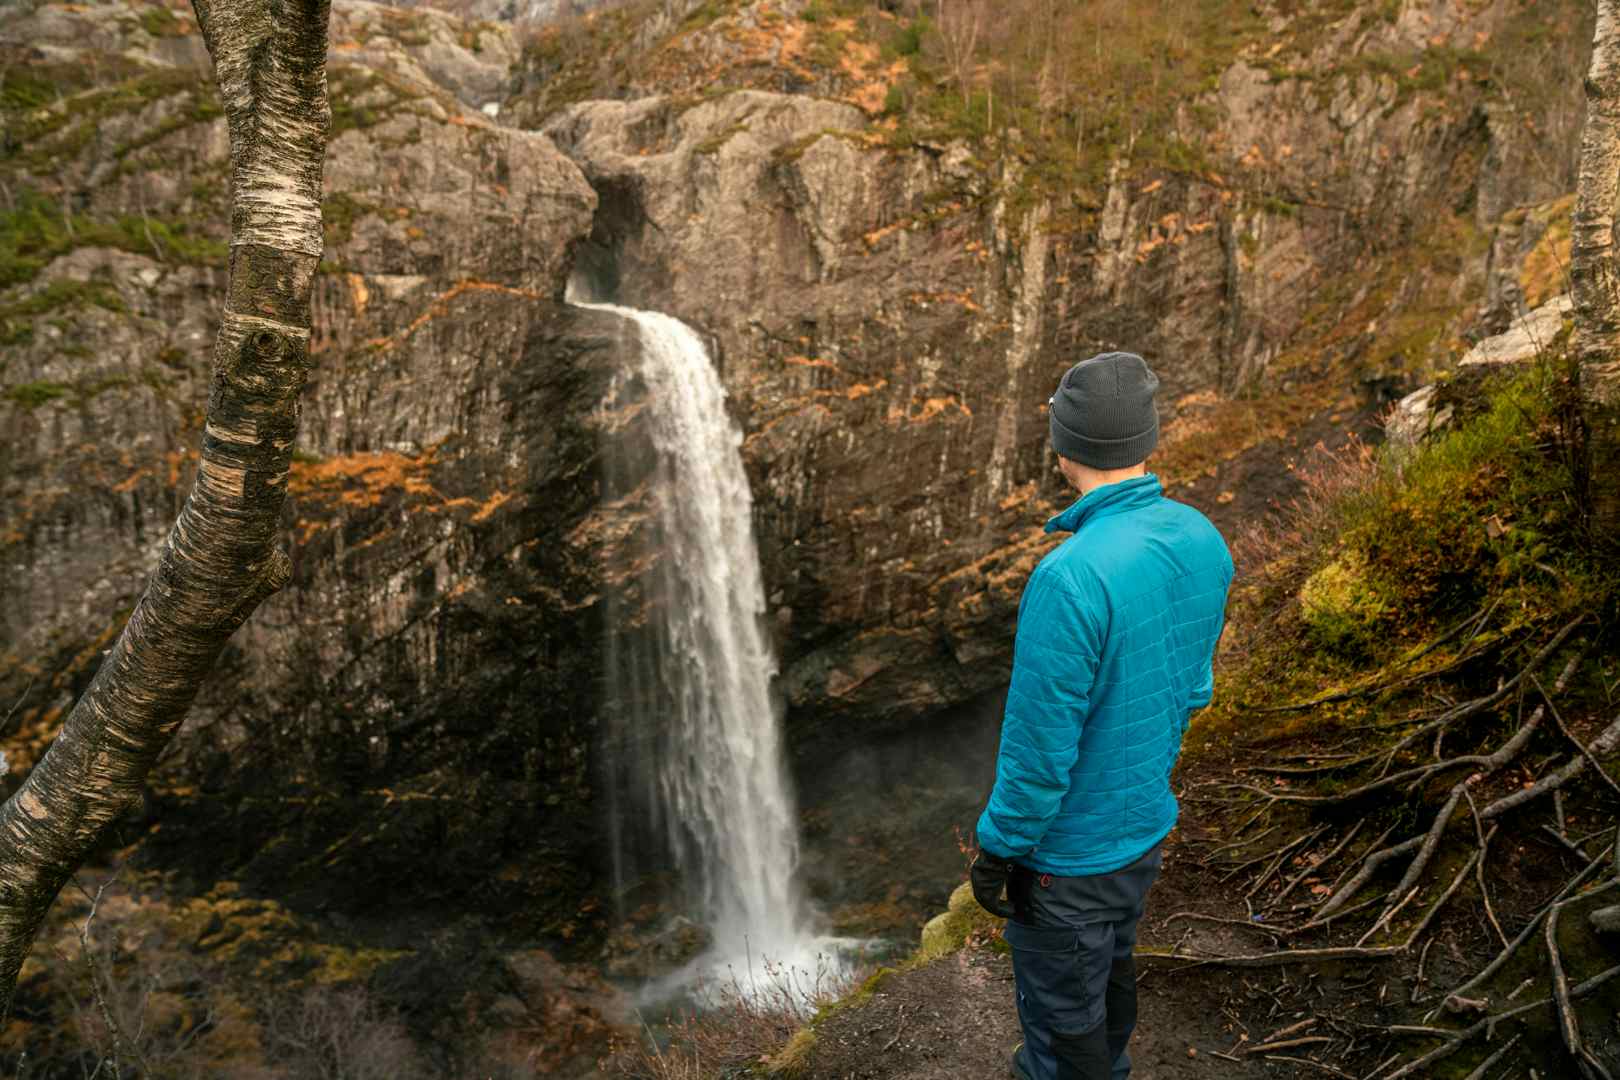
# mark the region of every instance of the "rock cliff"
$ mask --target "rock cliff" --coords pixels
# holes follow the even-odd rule
[[[569,278],[599,297],[676,314],[708,336],[743,430],[793,753],[806,766],[853,738],[912,729],[1004,682],[1021,584],[1049,543],[1039,526],[1065,499],[1045,447],[1044,399],[1067,364],[1103,346],[1138,348],[1164,376],[1167,426],[1161,473],[1229,526],[1264,502],[1195,483],[1313,418],[1327,432],[1464,348],[1469,328],[1512,314],[1523,261],[1553,220],[1519,210],[1566,193],[1580,87],[1547,83],[1541,70],[1579,71],[1587,34],[1579,5],[1416,3],[1258,6],[1233,41],[1207,45],[1209,76],[1178,92],[1159,143],[1118,133],[1059,160],[1035,126],[907,127],[906,83],[883,39],[906,28],[882,5],[848,16],[796,1],[710,4],[635,25],[633,6],[520,40],[509,27],[345,0],[334,12],[327,260],[316,303],[316,357],[286,524],[296,578],[238,637],[161,770],[152,854],[198,876],[242,876],[309,904],[445,900],[515,917],[514,932],[588,941],[605,925],[576,903],[602,886],[593,747],[605,595],[624,583],[637,506],[601,502],[598,460],[604,438],[635,439],[635,418],[599,406],[631,343],[614,319],[561,304]],[[5,748],[19,769],[35,758],[137,596],[153,551],[189,484],[225,240],[224,129],[189,13],[164,5],[35,5],[5,27],[4,223],[0,292],[0,546],[7,568],[0,617],[0,700],[20,702]],[[577,50],[608,29],[618,36],[582,71]]]

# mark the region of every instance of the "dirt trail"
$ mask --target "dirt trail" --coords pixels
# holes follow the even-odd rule
[[[866,1001],[836,1013],[818,1025],[812,1080],[988,1080],[1008,1075],[1008,1055],[1019,1040],[1010,958],[986,942],[976,941],[940,960],[886,979]],[[1211,1052],[1231,1050],[1239,1041],[1231,1015],[1249,1023],[1258,1038],[1295,1022],[1291,1012],[1281,1010],[1269,1027],[1266,1015],[1277,1003],[1265,994],[1253,1001],[1240,973],[1216,969],[1174,971],[1158,968],[1139,972],[1139,1025],[1131,1046],[1134,1080],[1208,1080],[1212,1077],[1289,1076],[1287,1064],[1222,1059]],[[1168,844],[1165,871],[1150,897],[1150,911],[1142,926],[1142,949],[1154,950],[1193,945],[1183,922],[1166,923],[1190,893],[1205,888],[1204,871],[1178,856],[1180,844]],[[1233,940],[1236,935],[1199,930],[1196,948],[1211,951],[1252,951],[1252,944]],[[1286,981],[1303,988],[1302,976],[1268,972],[1248,977],[1271,988]]]

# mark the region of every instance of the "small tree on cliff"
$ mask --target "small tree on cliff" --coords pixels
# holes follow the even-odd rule
[[[1591,63],[1584,83],[1587,107],[1581,140],[1574,211],[1570,275],[1575,303],[1575,344],[1589,435],[1591,491],[1594,518],[1601,538],[1612,541],[1616,524],[1620,524],[1620,485],[1615,484],[1613,469],[1620,466],[1620,299],[1620,276],[1615,263],[1615,234],[1617,203],[1620,199],[1620,0],[1597,0]]]
[[[329,0],[192,0],[211,59],[229,130],[232,204],[228,278],[198,473],[143,597],[48,752],[0,812],[0,1017],[8,1014],[21,965],[56,894],[117,818],[139,799],[145,778],[182,719],[228,638],[266,598],[290,580],[289,557],[275,545],[309,355],[311,287],[322,252],[322,174],[330,117],[326,80]]]

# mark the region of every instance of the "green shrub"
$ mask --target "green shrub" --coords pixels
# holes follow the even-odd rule
[[[1442,384],[1440,395],[1456,395],[1454,426],[1413,449],[1388,448],[1339,473],[1324,496],[1307,491],[1311,520],[1298,519],[1283,528],[1294,539],[1292,552],[1273,544],[1268,555],[1283,574],[1292,565],[1301,626],[1325,663],[1381,661],[1432,630],[1510,594],[1511,621],[1523,624],[1604,601],[1612,575],[1583,531],[1575,456],[1560,417],[1560,396],[1569,387],[1566,361],[1556,357],[1515,370],[1457,380],[1458,389]]]
[[[896,116],[904,113],[906,108],[906,94],[902,85],[897,82],[889,87],[885,97],[884,106],[884,114],[892,116]]]
[[[933,29],[932,19],[925,15],[921,15],[902,26],[890,45],[890,49],[896,57],[907,57],[917,55],[921,52],[924,39]]]

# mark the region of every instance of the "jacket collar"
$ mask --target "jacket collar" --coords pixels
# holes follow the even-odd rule
[[[1149,473],[1094,489],[1047,522],[1044,530],[1049,533],[1058,531],[1077,532],[1086,522],[1148,505],[1162,496],[1162,486],[1156,474]]]

